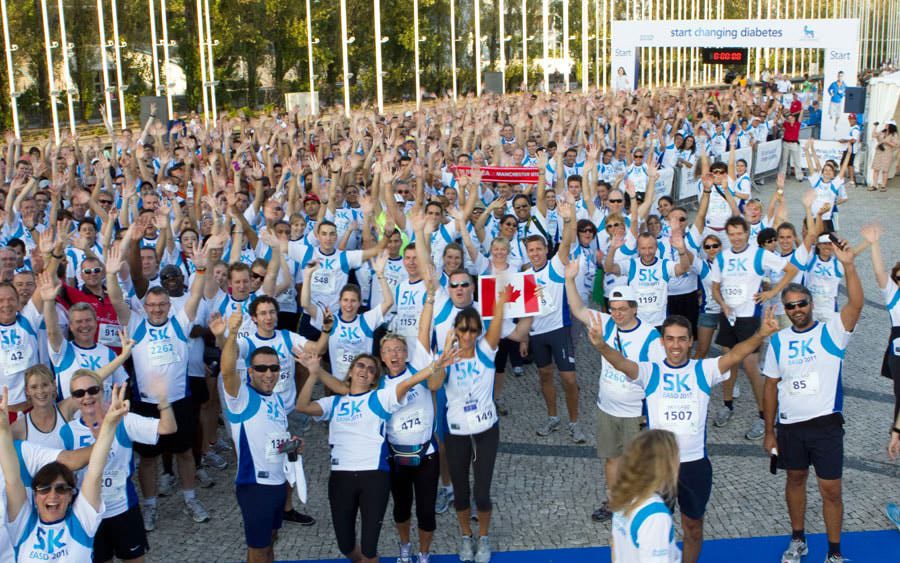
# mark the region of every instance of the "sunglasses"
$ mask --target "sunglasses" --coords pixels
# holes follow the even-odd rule
[[[687,218],[685,217],[680,217],[676,219],[679,222],[686,222],[687,220]]]
[[[457,327],[456,330],[459,333],[477,333],[481,330],[475,327]]]
[[[86,268],[82,269],[82,273],[85,274],[97,274],[101,272],[103,268],[99,267],[94,267],[92,268]]]
[[[639,158],[643,158],[644,155],[634,155],[634,158],[638,159]]]
[[[624,199],[608,199],[608,203],[624,203]]]
[[[41,495],[45,495],[50,493],[52,491],[58,494],[67,494],[71,492],[74,488],[64,483],[57,483],[50,485],[38,486],[34,487],[34,492]]]
[[[262,280],[266,277],[265,276],[255,272],[251,272],[251,275],[252,279],[257,280]]]
[[[706,250],[716,249],[720,248],[721,245],[717,243],[714,243],[710,244],[704,244],[703,248]]]
[[[73,390],[71,394],[74,398],[78,399],[82,398],[86,395],[94,396],[100,393],[101,389],[100,387],[95,385],[87,388],[88,389],[79,389]]]
[[[579,233],[590,233],[592,234],[596,232],[594,229],[587,227],[589,228],[583,228],[578,230]]]
[[[102,205],[112,205],[113,203],[113,201],[111,200],[107,200],[103,199],[105,200],[98,200],[98,203]]]
[[[517,227],[517,223],[510,222],[506,222],[506,223],[501,224],[506,227]]]
[[[608,229],[620,227],[623,225],[620,223],[613,223],[606,225],[606,228]]]
[[[461,282],[453,282],[449,283],[449,287],[453,289],[460,288],[466,288],[470,287],[471,283],[468,281],[465,281]]]
[[[762,244],[768,244],[775,243],[776,241],[775,237],[770,239],[766,239],[762,241]]]
[[[268,365],[264,364],[259,364],[257,365],[251,365],[251,368],[255,371],[261,373],[269,372],[276,373],[280,373],[281,369],[280,364],[272,364]]]
[[[791,311],[800,308],[804,308],[808,306],[810,302],[806,299],[797,301],[783,304],[786,311]]]
[[[529,209],[530,207],[530,205],[518,205],[514,206],[514,209],[518,210],[523,209]]]

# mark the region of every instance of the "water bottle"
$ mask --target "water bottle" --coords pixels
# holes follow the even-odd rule
[[[735,325],[736,319],[736,315],[732,309],[727,315],[727,319],[729,323],[732,327]]]

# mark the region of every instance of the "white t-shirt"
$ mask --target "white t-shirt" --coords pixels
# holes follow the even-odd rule
[[[670,366],[667,361],[657,362],[640,362],[638,380],[645,391],[648,423],[649,428],[659,428],[675,433],[679,448],[680,461],[684,463],[706,458],[706,424],[711,387],[728,379],[729,373],[722,374],[718,367],[718,358],[703,360],[690,360],[681,366]]]
[[[498,420],[493,398],[493,389],[495,373],[494,361],[497,349],[490,346],[483,337],[479,337],[475,346],[475,353],[472,358],[462,359],[447,367],[447,376],[444,384],[447,398],[446,417],[450,433],[456,435],[475,435],[490,429]]]
[[[9,325],[0,324],[0,369],[2,373],[0,384],[9,387],[9,405],[25,402],[24,372],[30,367],[39,363],[39,347],[38,332],[43,326],[43,320],[37,312],[35,308],[26,306],[16,316],[15,320]]]
[[[287,414],[293,410],[293,405],[286,406],[278,393],[263,395],[242,381],[236,397],[232,397],[227,391],[223,391],[225,403],[225,414],[237,452],[237,470],[235,482],[238,485],[255,484],[280,485],[286,482],[284,468],[285,454],[277,452],[280,445],[291,438],[288,428]]]
[[[383,322],[382,307],[378,307],[361,314],[356,315],[348,321],[343,320],[340,312],[334,315],[334,323],[331,330],[328,343],[332,369],[332,374],[338,379],[342,380],[346,379],[350,365],[357,356],[364,353],[371,354],[373,350],[374,332]],[[320,310],[317,317],[322,315]]]
[[[290,406],[295,404],[297,392],[295,377],[295,368],[296,364],[292,351],[293,347],[304,348],[309,341],[304,337],[285,329],[277,329],[270,338],[261,337],[257,331],[247,336],[238,338],[239,356],[246,362],[257,348],[268,346],[274,349],[278,357],[280,368],[279,379],[273,391],[281,396],[283,403]]]
[[[619,329],[610,315],[600,313],[604,339],[608,345],[621,353],[627,358],[635,362],[648,361],[662,361],[665,357],[658,332],[654,326],[637,319],[637,325],[629,330]],[[598,388],[597,406],[606,413],[618,417],[634,417],[641,416],[643,407],[644,391],[640,385],[613,367],[610,363],[603,359]]]
[[[96,371],[113,361],[117,355],[111,348],[99,343],[89,348],[82,348],[73,341],[63,339],[59,351],[55,351],[50,346],[50,355],[56,377],[57,387],[57,400],[64,400],[71,396],[70,384],[72,375],[79,369],[85,369]],[[127,374],[121,365],[114,373],[103,382],[104,400],[110,401],[113,383],[125,383],[127,379]]]
[[[101,482],[101,495],[106,509],[103,513],[103,518],[109,518],[123,513],[138,503],[138,496],[132,480],[134,467],[132,446],[134,442],[153,445],[158,442],[159,419],[141,416],[133,413],[127,413],[117,427],[116,432],[104,470]],[[91,446],[96,442],[90,428],[79,418],[68,423],[60,432],[66,449],[71,450]],[[77,471],[78,483],[82,483],[86,470]]]
[[[886,286],[881,289],[884,300],[891,319],[892,327],[900,326],[900,289],[893,281],[889,279]],[[900,355],[900,348],[898,348],[897,354]],[[899,342],[896,346],[900,346]]]
[[[539,316],[535,316],[530,330],[531,335],[540,335],[570,325],[570,320],[568,303],[565,297],[565,268],[558,255],[554,255],[539,271],[531,268],[525,271],[534,273],[537,285],[543,288],[539,298],[543,313]]]
[[[761,248],[749,245],[738,253],[730,248],[724,249],[716,256],[712,273],[712,281],[720,283],[720,291],[723,299],[737,317],[753,317],[756,305],[754,299],[767,270],[782,271],[788,264],[772,252]]]
[[[407,393],[404,406],[392,414],[387,424],[387,438],[389,443],[404,446],[415,446],[429,443],[425,455],[434,453],[434,446],[431,442],[434,430],[435,412],[431,393],[428,388],[426,380],[410,389]],[[431,354],[417,341],[415,346],[409,351],[409,359],[404,371],[394,376],[386,375],[381,380],[380,388],[396,394],[396,386],[403,381],[412,377],[431,363]]]
[[[827,261],[821,259],[815,252],[811,257],[804,274],[804,284],[812,293],[814,305],[814,314],[818,320],[827,320],[837,315],[838,307],[838,292],[841,281],[844,276],[844,269],[838,260],[833,256]]]
[[[322,408],[323,414],[315,419],[319,421],[329,421],[329,441],[332,471],[350,471],[389,470],[386,448],[386,425],[391,416],[406,404],[406,396],[402,403],[397,400],[395,388],[383,388],[356,395],[351,394],[320,398],[316,402]]]
[[[655,494],[635,507],[630,513],[617,512],[612,515],[612,553],[615,561],[629,563],[680,563],[683,558],[675,540],[675,529],[671,512],[659,495]]]
[[[666,259],[654,258],[651,264],[646,264],[638,257],[634,257],[619,264],[622,271],[626,273],[627,283],[637,294],[638,314],[641,320],[653,326],[658,326],[662,324],[666,316],[669,280],[675,277],[675,264]]]
[[[817,322],[809,329],[799,332],[793,327],[786,328],[773,335],[766,356],[764,372],[769,378],[778,379],[778,423],[789,424],[800,422],[841,411],[843,407],[843,394],[841,376],[844,355],[852,333],[846,331],[839,315],[825,323]]]
[[[151,377],[163,376],[167,379],[168,401],[173,402],[185,398],[189,391],[187,380],[189,344],[188,335],[192,324],[185,311],[181,309],[160,326],[155,326],[138,312],[132,310],[128,325],[128,331],[136,343],[132,351],[132,355],[136,377],[136,389],[142,402],[157,404],[157,398],[146,392]]]
[[[59,563],[79,563],[91,561],[93,552],[93,539],[102,520],[104,509],[102,501],[99,511],[93,508],[83,495],[76,496],[63,519],[53,523],[43,523],[38,516],[33,493],[30,489],[26,489],[27,498],[14,521],[8,523],[7,527],[17,554],[16,561],[22,563],[40,561],[53,561]]]

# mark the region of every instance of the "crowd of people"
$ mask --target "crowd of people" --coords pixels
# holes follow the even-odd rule
[[[489,563],[493,482],[503,417],[519,417],[541,438],[563,429],[574,444],[586,443],[590,424],[604,469],[595,521],[610,521],[615,561],[698,561],[713,479],[706,447],[708,415],[716,428],[730,424],[741,383],[751,389],[756,416],[745,434],[787,471],[786,496],[792,534],[782,560],[796,563],[808,552],[804,524],[808,467],[815,467],[828,537],[828,563],[844,562],[841,549],[843,441],[841,364],[864,303],[856,256],[868,250],[893,325],[883,369],[900,397],[900,262],[887,271],[880,247],[881,228],[873,223],[858,234],[839,230],[838,211],[852,205],[852,166],[861,136],[850,137],[842,162],[820,162],[812,145],[796,138],[804,112],[820,111],[815,95],[783,107],[782,98],[760,88],[733,85],[730,89],[531,94],[440,102],[419,111],[379,116],[364,110],[312,119],[295,111],[165,126],[152,114],[141,130],[107,128],[107,137],[28,145],[6,134],[0,261],[0,364],[3,368],[0,440],[7,524],[0,532],[0,559],[23,561],[142,561],[157,521],[157,499],[181,489],[185,513],[197,524],[211,519],[197,493],[236,457],[235,498],[242,514],[248,562],[272,561],[278,532],[284,524],[317,525],[294,507],[297,454],[331,459],[327,493],[338,551],[353,561],[378,561],[378,542],[390,498],[402,562],[428,563],[438,514],[455,510],[460,561]],[[770,201],[759,201],[749,165],[736,150],[782,138],[786,155]],[[695,212],[656,192],[661,169],[688,167],[699,180]],[[502,394],[506,383],[532,373],[533,363],[547,412],[514,412]],[[580,413],[575,349],[578,343],[601,364],[595,412]],[[509,285],[522,271],[533,281],[537,313],[514,317]],[[808,190],[785,189],[784,170],[802,149],[806,154]],[[499,167],[537,167],[535,182],[506,183],[494,176]],[[328,423],[328,446],[300,439],[313,422]],[[900,455],[900,419],[895,405],[889,452]],[[674,510],[682,517],[683,554],[675,543]],[[892,151],[898,144],[896,127],[877,139]],[[803,216],[790,216],[787,200],[802,202]],[[566,420],[558,410],[557,379],[563,391]],[[479,288],[490,275],[497,292]],[[721,405],[710,397],[721,383]],[[411,538],[414,506],[418,538]]]

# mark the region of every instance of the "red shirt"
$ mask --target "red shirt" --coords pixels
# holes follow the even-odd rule
[[[793,100],[790,105],[790,113],[796,115],[802,113],[802,102],[799,100]]]
[[[799,140],[799,132],[802,124],[798,121],[796,121],[792,124],[786,121],[785,121],[783,125],[784,132],[783,137],[783,141],[798,142]]]
[[[107,294],[99,297],[90,292],[82,290],[63,284],[57,301],[68,310],[72,305],[82,302],[90,304],[97,314],[98,334],[94,337],[119,353],[121,350],[118,334],[120,327],[116,312]],[[99,334],[102,329],[104,334]]]

